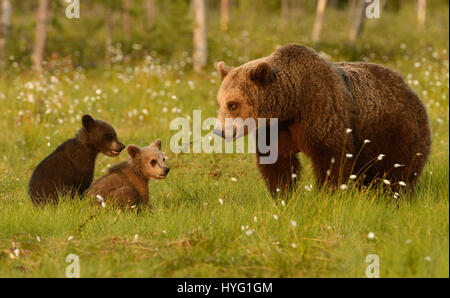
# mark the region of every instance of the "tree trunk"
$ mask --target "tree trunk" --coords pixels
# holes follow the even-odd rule
[[[323,25],[325,14],[326,4],[327,6],[327,0],[319,0],[317,6],[316,17],[313,30],[312,39],[313,43],[318,43],[320,40],[320,35]]]
[[[8,35],[8,31],[11,25],[11,10],[12,12],[11,1],[9,0],[2,0],[1,3],[1,17],[2,29],[4,36],[7,36]]]
[[[154,0],[146,0],[146,5],[147,23],[147,27],[150,28],[154,26],[155,22],[156,9],[155,5]]]
[[[124,32],[127,38],[129,38],[131,34],[131,19],[130,12],[131,4],[131,0],[123,0],[123,26]]]
[[[426,0],[418,0],[418,8],[417,6],[418,14],[418,24],[420,29],[424,29],[426,20]]]
[[[303,11],[303,5],[302,0],[290,0],[290,6],[291,16],[292,14],[293,18],[296,18],[302,15]]]
[[[199,71],[206,65],[207,61],[207,44],[206,21],[206,9],[205,0],[192,0],[192,6],[194,13],[194,20],[193,45],[193,67],[195,71]]]
[[[290,12],[289,5],[289,0],[281,0],[281,4],[280,2],[281,8],[281,14],[282,24],[287,24],[289,21],[289,10]]]
[[[35,43],[33,52],[32,57],[32,61],[33,69],[39,73],[42,72],[42,63],[44,58],[44,54],[47,36],[47,28],[49,17],[49,6],[50,0],[39,0],[39,4],[36,16],[36,18]]]
[[[366,1],[361,1],[358,8],[357,13],[355,16],[354,22],[351,29],[350,28],[349,41],[351,45],[355,44],[357,38],[361,33],[363,29],[364,23],[365,17],[366,19],[366,14],[365,10],[369,3],[364,2]]]
[[[228,26],[230,17],[230,0],[221,0],[221,4],[220,19],[221,30],[225,32],[228,30]]]
[[[111,9],[106,9],[106,26],[105,47],[105,66],[108,70],[111,66],[111,59],[112,39],[112,22],[113,24],[112,18],[113,18]]]

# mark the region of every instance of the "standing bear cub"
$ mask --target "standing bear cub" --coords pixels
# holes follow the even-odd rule
[[[51,201],[56,202],[59,195],[82,196],[86,189],[91,185],[93,178],[96,157],[100,152],[111,157],[118,156],[125,147],[118,139],[115,130],[110,124],[105,121],[92,118],[89,114],[82,117],[82,127],[78,132],[75,137],[68,140],[62,144],[52,153],[43,160],[36,168],[33,173],[29,183],[29,194],[33,203],[38,204],[45,203]]]
[[[415,92],[407,85],[399,74],[383,66],[367,63],[331,63],[324,60],[314,51],[302,45],[290,44],[278,49],[270,55],[235,68],[227,66],[222,62],[217,65],[222,81],[218,94],[219,112],[215,133],[225,137],[225,118],[258,119],[278,118],[278,160],[272,164],[263,164],[259,162],[262,155],[257,151],[258,167],[272,194],[292,190],[301,167],[295,154],[302,152],[311,159],[314,172],[319,185],[327,184],[337,187],[356,177],[366,186],[379,177],[395,188],[414,186],[424,166],[430,152],[431,140],[429,122],[425,108]],[[248,132],[240,121],[229,127],[235,139],[237,130]]]
[[[115,165],[109,169],[109,173],[99,179],[89,188],[88,193],[93,196],[100,196],[100,199],[119,207],[129,207],[148,204],[149,196],[148,183],[151,178],[156,179],[162,179],[166,177],[170,170],[166,164],[166,158],[163,152],[161,152],[161,140],[157,139],[147,147],[141,148],[134,145],[130,145],[126,148],[131,159]]]

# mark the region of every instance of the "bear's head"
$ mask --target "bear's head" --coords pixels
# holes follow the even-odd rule
[[[219,110],[216,127],[213,132],[227,140],[233,140],[245,135],[258,127],[258,118],[265,118],[259,109],[260,103],[268,97],[267,90],[271,90],[276,83],[277,73],[277,68],[273,67],[264,59],[258,59],[236,68],[229,67],[223,62],[219,62],[217,67],[222,81],[217,98],[219,106]]]
[[[127,151],[131,158],[131,163],[136,172],[142,177],[146,179],[160,179],[164,178],[168,175],[170,168],[166,164],[166,158],[165,154],[161,150],[161,140],[157,138],[153,143],[146,147],[140,148],[134,145],[130,145],[127,147]]]
[[[113,127],[107,122],[99,119],[95,119],[90,115],[87,114],[82,117],[82,123],[83,127],[81,131],[85,141],[89,146],[94,147],[96,151],[104,154],[111,157],[118,156],[125,147],[122,143],[118,140],[117,135]]]

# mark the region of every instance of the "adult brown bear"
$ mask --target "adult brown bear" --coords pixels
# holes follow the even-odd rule
[[[355,176],[364,184],[369,184],[379,177],[396,189],[402,186],[413,187],[424,166],[430,151],[431,141],[429,122],[425,108],[415,92],[407,85],[399,74],[380,65],[365,63],[331,63],[324,60],[314,51],[302,45],[290,44],[278,49],[267,57],[255,60],[235,68],[227,66],[222,62],[217,65],[222,81],[218,94],[219,111],[218,120],[219,128],[214,131],[225,137],[225,118],[265,118],[278,118],[279,123],[278,158],[274,164],[263,164],[259,162],[261,154],[257,152],[258,167],[270,190],[274,194],[292,189],[295,179],[299,175],[300,165],[296,153],[302,152],[311,159],[315,175],[319,185],[329,184],[333,186],[339,186]],[[234,124],[233,130],[241,129]]]

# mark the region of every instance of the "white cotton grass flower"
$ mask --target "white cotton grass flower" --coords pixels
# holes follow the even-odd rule
[[[400,181],[397,183],[401,186],[406,186],[406,183],[404,181]]]
[[[102,201],[101,204],[102,207],[105,208],[106,208],[106,203]]]
[[[276,192],[280,192],[280,189],[278,188],[276,188]]]
[[[384,154],[380,154],[377,158],[377,160],[381,161],[381,159],[382,161],[385,156]]]
[[[293,248],[297,248],[297,245],[295,243],[291,243],[291,245]]]
[[[386,185],[390,185],[391,184],[389,180],[385,179],[384,178],[383,183]]]
[[[274,214],[273,217],[275,220],[278,220],[278,215]]]
[[[346,131],[347,135],[348,134],[352,132],[352,129],[351,128],[347,128]]]
[[[96,197],[99,202],[103,202],[104,200],[104,198],[102,196],[98,195],[96,195]]]
[[[354,174],[352,174],[352,176],[351,174],[349,178],[353,180],[357,178],[358,177]]]
[[[256,222],[258,221],[257,216],[254,216],[253,221]]]
[[[371,142],[369,139],[365,139],[364,142],[364,144],[367,144]]]
[[[71,241],[75,238],[73,236],[69,236],[67,239],[67,241]]]
[[[407,244],[411,244],[412,242],[412,240],[410,239],[408,239],[404,242]]]
[[[137,241],[139,237],[139,235],[137,234],[135,234],[133,240],[133,241]]]
[[[223,205],[224,202],[222,198],[219,198],[218,200],[221,205]]]
[[[346,156],[348,158],[352,158],[353,156],[353,154],[349,153],[347,153]]]
[[[340,187],[341,190],[346,190],[348,186],[346,184],[342,184]]]
[[[252,235],[255,231],[254,229],[253,229],[249,229],[251,230],[248,230],[244,233],[248,236]]]
[[[331,164],[334,164],[335,162],[335,158],[333,158],[335,157],[331,158]]]
[[[41,238],[38,236],[36,236],[36,240],[39,242],[41,242]]]
[[[17,248],[15,248],[14,251],[14,255],[17,257],[19,257],[20,254],[20,250]]]
[[[433,259],[429,256],[426,256],[424,259],[425,261],[429,262]]]
[[[284,200],[282,200],[281,203],[281,204],[284,208],[286,204]]]
[[[295,220],[291,220],[291,226],[295,228],[297,226],[297,222]]]
[[[304,189],[307,191],[311,192],[312,190],[312,184],[308,185],[310,186],[306,185],[305,184]]]
[[[294,173],[290,176],[292,176],[292,179],[296,179],[297,178],[297,174]]]
[[[238,180],[234,177],[231,177],[231,179],[234,183],[235,182]]]
[[[423,154],[419,152],[420,153],[416,153],[416,156],[422,156]]]
[[[369,232],[367,236],[367,238],[373,240],[371,239],[375,239],[375,234],[373,232]]]
[[[396,163],[395,165],[394,163],[394,168],[404,167],[405,165],[404,164],[400,164]]]

